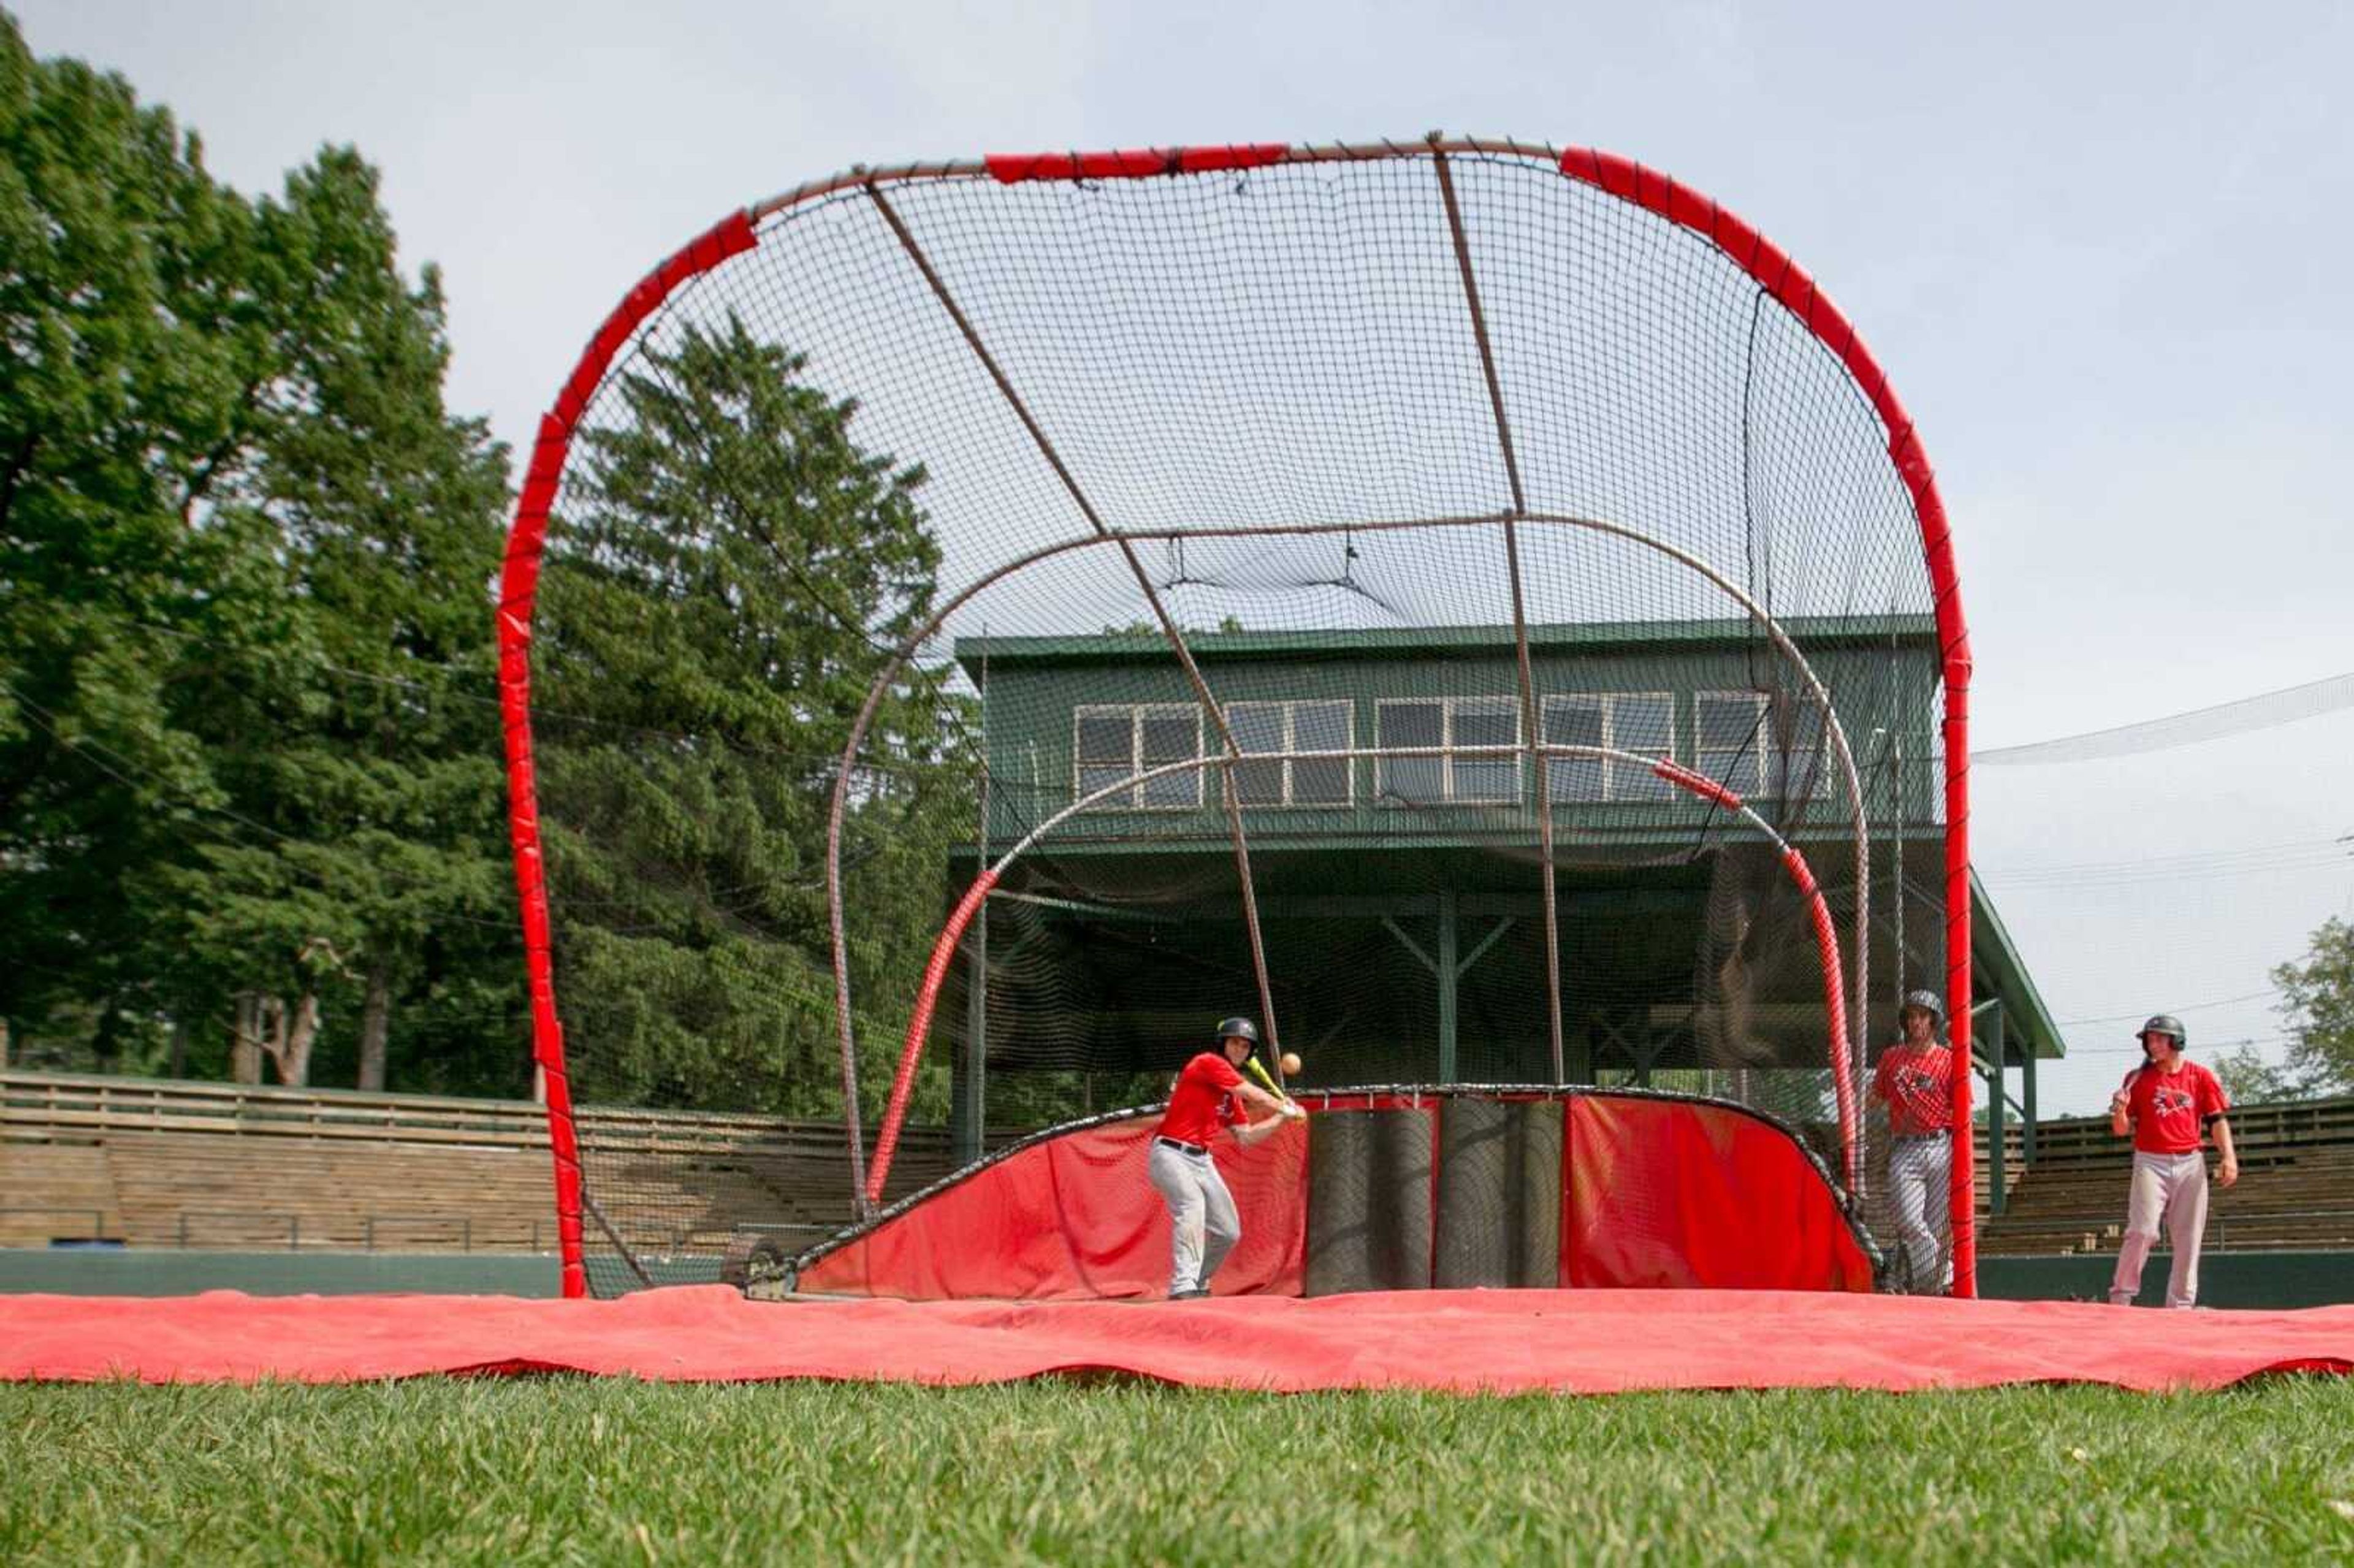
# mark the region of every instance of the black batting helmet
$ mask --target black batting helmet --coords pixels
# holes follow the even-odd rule
[[[2187,1048],[2187,1033],[2180,1020],[2174,1015],[2160,1015],[2151,1016],[2137,1033],[2137,1039],[2154,1034],[2171,1037],[2177,1050]]]
[[[1230,1038],[1242,1038],[1256,1048],[1261,1038],[1253,1021],[1246,1017],[1235,1016],[1225,1019],[1218,1026],[1216,1037],[1220,1044]]]

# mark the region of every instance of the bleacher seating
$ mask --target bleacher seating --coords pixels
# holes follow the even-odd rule
[[[105,1150],[98,1147],[24,1145],[0,1140],[0,1246],[45,1245],[60,1239],[89,1240],[121,1236],[120,1201]]]
[[[39,1074],[0,1074],[0,1247],[107,1238],[131,1246],[424,1251],[550,1251],[555,1244],[552,1171],[543,1108],[532,1103]],[[847,1223],[852,1204],[839,1127],[741,1116],[602,1108],[586,1111],[590,1191],[629,1192],[632,1245],[673,1251],[718,1249],[743,1217],[820,1234]],[[889,1195],[899,1196],[946,1174],[952,1166],[945,1130],[907,1128]]]
[[[551,1171],[543,1109],[530,1103],[37,1074],[0,1074],[0,1247],[109,1238],[133,1246],[422,1251],[551,1251],[555,1242]],[[801,1240],[846,1224],[852,1202],[837,1127],[754,1117],[600,1108],[581,1113],[594,1128],[586,1161],[590,1191],[620,1197],[631,1246],[663,1252],[716,1250],[747,1218]],[[2354,1248],[2354,1099],[2240,1107],[2232,1118],[2243,1171],[2237,1188],[2211,1192],[2210,1249]],[[2043,1123],[2031,1166],[2012,1127],[2007,1213],[1986,1213],[1986,1161],[1980,1160],[1981,1253],[1989,1255],[2114,1252],[2124,1218],[2129,1150],[2100,1117]],[[908,1128],[893,1170],[894,1198],[939,1179],[954,1165],[943,1129]]]
[[[2209,1250],[2328,1249],[2354,1247],[2354,1098],[2239,1107],[2230,1118],[2243,1174],[2233,1189],[2211,1188],[2205,1245]],[[2130,1162],[2129,1143],[2112,1135],[2105,1117],[2050,1122],[2039,1129],[2037,1160],[2016,1177],[2003,1215],[1983,1218],[1979,1251],[1988,1255],[2114,1253],[2123,1229]]]

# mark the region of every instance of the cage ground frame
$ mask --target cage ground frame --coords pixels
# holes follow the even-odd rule
[[[846,171],[732,214],[652,272],[611,314],[589,344],[540,429],[510,535],[497,619],[514,843],[533,1007],[535,1055],[546,1073],[567,1294],[584,1294],[579,1162],[561,1019],[557,1001],[531,725],[532,617],[549,517],[580,418],[646,323],[692,281],[760,243],[762,223],[798,206],[837,193],[942,181],[1134,180],[1291,165],[1455,156],[1500,157],[1549,165],[1559,174],[1698,236],[1728,259],[1842,366],[1883,427],[1887,457],[1909,494],[1932,588],[1943,699],[1946,961],[1947,995],[1971,996],[1967,821],[1968,643],[1946,514],[1917,431],[1859,336],[1805,272],[1750,226],[1676,181],[1607,154],[1489,140],[1433,138],[1429,141],[1302,147],[1256,145],[1008,157]],[[1956,1153],[1951,1191],[1956,1294],[1973,1292],[1968,1074],[1956,1073]],[[1969,1011],[1955,1008],[1952,1040],[1958,1061],[1969,1060]],[[847,995],[837,1000],[846,1025]]]

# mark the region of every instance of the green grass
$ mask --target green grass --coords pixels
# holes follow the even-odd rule
[[[2216,1395],[2139,1396],[2097,1388],[1909,1396],[1822,1393],[1482,1398],[1410,1394],[1244,1395],[1057,1383],[956,1391],[810,1384],[701,1387],[567,1380],[444,1381],[310,1389],[0,1386],[0,1562],[830,1562],[939,1563],[1028,1560],[1289,1563],[1766,1561],[2276,1563],[2354,1559],[2354,1380],[2283,1380]]]

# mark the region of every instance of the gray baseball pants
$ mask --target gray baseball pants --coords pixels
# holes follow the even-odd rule
[[[2144,1266],[2164,1220],[2172,1255],[2166,1304],[2168,1308],[2190,1308],[2196,1303],[2198,1270],[2209,1197],[2209,1181],[2203,1153],[2194,1150],[2176,1155],[2137,1151],[2134,1154],[2126,1224],[2108,1298],[2115,1305],[2131,1305],[2139,1291]]]
[[[1899,1138],[1893,1143],[1889,1163],[1889,1181],[1903,1288],[1917,1294],[1949,1288],[1952,1272],[1944,1249],[1948,1223],[1952,1140],[1948,1134],[1925,1138]]]
[[[1241,1226],[1235,1203],[1210,1155],[1185,1152],[1156,1138],[1150,1148],[1148,1177],[1169,1208],[1172,1221],[1172,1295],[1204,1287],[1241,1235]]]

